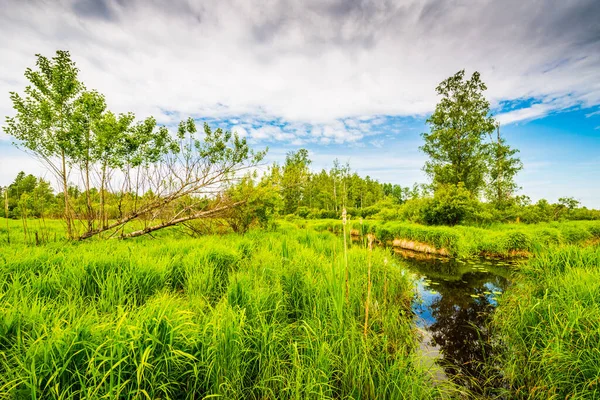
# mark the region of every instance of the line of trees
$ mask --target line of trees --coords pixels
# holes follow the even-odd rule
[[[375,213],[370,208],[384,199],[388,199],[396,204],[400,204],[407,199],[415,195],[414,190],[397,185],[382,183],[367,176],[363,178],[353,171],[348,163],[342,164],[337,158],[329,170],[323,169],[317,173],[310,170],[311,161],[306,149],[288,152],[284,164],[280,165],[276,163],[271,166],[265,177],[281,195],[282,204],[281,211],[282,215],[297,214],[303,217],[309,216],[319,218],[338,218],[344,208],[350,209],[352,214],[365,217]]]
[[[490,111],[490,105],[482,93],[487,89],[477,72],[467,79],[463,70],[443,81],[436,89],[441,98],[427,122],[431,131],[422,134],[424,143],[420,148],[429,158],[423,169],[431,179],[431,184],[403,187],[361,176],[336,159],[330,169],[312,172],[308,150],[290,151],[281,165],[274,162],[261,176],[255,171],[267,151],[253,152],[244,139],[231,132],[204,126],[200,131],[192,118],[180,122],[176,131],[160,126],[152,116],[138,121],[132,113],[115,114],[108,109],[104,96],[97,91],[87,89],[79,79],[79,71],[67,51],[58,51],[52,59],[37,54],[36,69],[27,68],[25,75],[30,83],[21,94],[12,91],[10,95],[16,114],[6,119],[5,132],[17,139],[17,145],[41,160],[59,183],[59,193],[55,195],[48,180],[20,173],[12,184],[0,190],[5,203],[0,215],[12,218],[63,217],[69,239],[86,239],[97,235],[127,237],[144,235],[169,226],[184,224],[197,232],[202,229],[190,222],[200,219],[224,221],[236,232],[245,232],[252,225],[269,226],[275,217],[291,215],[306,218],[339,218],[344,209],[353,217],[408,220],[429,224],[487,223],[497,221],[537,222],[564,219],[597,219],[598,212],[581,208],[575,199],[564,197],[554,205],[542,200],[533,205],[526,196],[517,196],[516,175],[523,167],[516,150],[508,145]],[[135,228],[125,228],[133,223]]]
[[[50,59],[38,54],[35,69],[28,68],[24,74],[30,83],[22,94],[11,92],[10,97],[17,114],[6,119],[5,132],[18,140],[17,145],[41,160],[58,181],[62,192],[62,211],[68,237],[83,239],[107,232],[124,237],[137,236],[193,219],[209,217],[223,212],[236,205],[222,195],[240,173],[255,166],[262,160],[266,151],[253,152],[244,139],[233,133],[219,129],[213,130],[206,124],[200,132],[192,118],[180,123],[177,132],[171,132],[164,126],[159,126],[153,116],[137,122],[133,113],[115,114],[108,110],[104,96],[94,90],[88,90],[79,79],[79,71],[67,51],[59,51]],[[124,226],[135,221],[142,221],[141,229],[125,233]],[[79,187],[85,203],[84,209],[76,208],[74,200],[79,198]]]

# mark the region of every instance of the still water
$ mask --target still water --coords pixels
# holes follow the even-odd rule
[[[414,274],[417,294],[413,303],[413,311],[416,317],[416,324],[422,334],[420,350],[424,364],[429,366],[437,380],[451,378],[456,382],[471,390],[483,389],[482,386],[494,385],[494,379],[489,379],[490,369],[499,344],[495,341],[488,324],[491,314],[497,305],[497,301],[509,284],[511,264],[500,260],[482,259],[465,261],[444,258],[428,257],[413,252],[397,251],[397,256],[403,258],[403,263],[410,272]]]

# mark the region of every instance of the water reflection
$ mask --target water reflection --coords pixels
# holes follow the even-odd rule
[[[423,258],[407,252],[401,252],[406,265],[417,277],[418,300],[414,302],[413,309],[417,317],[417,325],[424,331],[422,347],[437,355],[436,363],[442,367],[446,375],[471,390],[479,390],[483,381],[489,379],[489,369],[483,368],[483,361],[487,359],[488,363],[493,359],[495,347],[488,326],[489,317],[497,304],[496,300],[507,286],[510,269],[506,263],[489,260],[483,260],[467,262],[440,259],[431,257]]]

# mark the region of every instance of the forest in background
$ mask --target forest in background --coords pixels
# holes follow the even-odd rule
[[[138,236],[166,227],[182,224],[193,228],[190,221],[212,219],[222,232],[225,228],[244,233],[252,226],[268,227],[278,218],[340,218],[344,208],[351,218],[367,218],[388,221],[407,221],[430,225],[485,225],[508,222],[534,223],[564,220],[600,220],[600,211],[582,207],[576,199],[566,196],[553,204],[544,199],[532,203],[528,196],[521,194],[514,178],[522,168],[517,149],[511,148],[503,137],[483,93],[487,88],[476,71],[468,78],[462,70],[443,81],[436,89],[440,99],[435,111],[427,120],[431,132],[422,133],[423,144],[420,148],[429,158],[423,168],[431,179],[430,183],[406,187],[359,176],[349,165],[336,159],[329,170],[312,171],[309,154],[306,148],[288,152],[284,163],[265,166],[263,162],[267,149],[253,151],[245,140],[234,133],[205,125],[199,130],[193,118],[182,121],[175,131],[159,125],[152,116],[138,122],[132,113],[115,114],[108,109],[104,96],[95,90],[88,90],[78,77],[79,71],[67,51],[58,51],[52,59],[37,54],[36,69],[27,69],[25,75],[31,84],[25,88],[25,94],[10,93],[16,115],[6,119],[5,132],[14,137],[17,145],[44,163],[59,186],[56,194],[50,181],[21,172],[9,186],[0,189],[4,203],[0,215],[14,219],[43,218],[63,218],[68,237],[83,239],[102,234],[125,237]],[[125,233],[125,225],[134,221],[141,222],[142,229]]]

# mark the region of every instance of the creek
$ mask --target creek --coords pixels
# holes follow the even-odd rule
[[[491,259],[461,260],[432,256],[406,251],[395,251],[396,255],[401,258],[408,271],[413,274],[417,292],[412,307],[418,329],[421,333],[420,344],[421,362],[430,369],[437,382],[450,379],[472,393],[488,392],[494,385],[502,385],[497,373],[493,373],[495,356],[499,349],[499,342],[494,338],[489,322],[498,300],[504,291],[510,284],[511,262]]]

